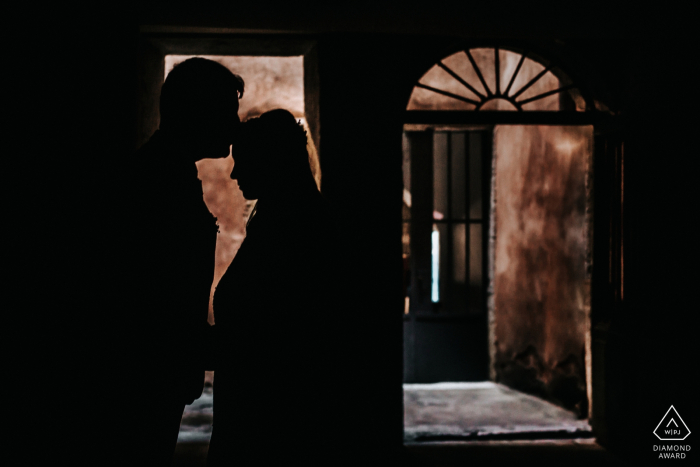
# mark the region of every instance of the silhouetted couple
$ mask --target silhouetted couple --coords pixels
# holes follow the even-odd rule
[[[311,173],[305,131],[287,110],[274,110],[240,124],[237,101],[244,94],[243,80],[218,63],[196,57],[174,67],[161,88],[161,127],[137,153],[139,175],[135,188],[134,250],[138,263],[134,265],[133,292],[144,312],[136,342],[144,359],[137,364],[144,390],[141,419],[137,428],[144,462],[153,465],[170,465],[184,408],[201,395],[205,370],[214,370],[214,424],[208,459],[209,465],[279,465],[297,460],[314,465],[335,465],[327,459],[343,442],[340,392],[342,363],[349,349],[341,337],[339,306],[333,302],[342,301],[337,263],[340,255],[334,221]],[[232,178],[236,179],[245,198],[258,201],[248,223],[246,238],[213,295],[216,326],[207,325],[208,304],[214,273],[217,224],[205,205],[195,163],[204,158],[227,158],[230,145],[234,159]]]

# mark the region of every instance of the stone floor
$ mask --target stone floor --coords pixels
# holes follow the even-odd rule
[[[545,439],[587,438],[591,436],[590,426],[586,420],[577,420],[574,414],[543,400],[492,382],[464,383],[404,384],[404,412],[405,428],[404,441],[408,443],[432,441],[469,440]],[[209,443],[213,410],[213,393],[211,385],[207,385],[201,397],[185,409],[177,443]]]
[[[178,439],[178,444],[185,443],[208,443],[210,439],[211,435],[213,415],[213,393],[212,386],[208,384],[204,388],[202,395],[190,405],[186,406],[181,423]]]
[[[492,382],[472,382],[464,383],[404,384],[404,439],[405,443],[431,441],[470,440],[545,439],[587,438],[592,436],[590,426],[586,420],[578,420],[573,413],[541,399]]]

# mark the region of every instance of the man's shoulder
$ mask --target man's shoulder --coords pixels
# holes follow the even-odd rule
[[[142,172],[148,169],[153,169],[165,160],[168,150],[167,144],[157,132],[137,150],[134,156],[134,163],[138,165]]]
[[[150,189],[162,190],[179,192],[186,191],[188,186],[192,185],[193,176],[196,180],[196,168],[187,166],[181,162],[181,158],[176,153],[177,149],[175,144],[156,132],[143,146],[136,151],[133,161],[132,168],[136,183]]]

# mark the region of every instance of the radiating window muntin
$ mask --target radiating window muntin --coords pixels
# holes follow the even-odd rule
[[[522,53],[500,48],[473,48],[460,51],[442,59],[420,78],[411,95],[407,110],[436,110],[563,111],[587,111],[586,102],[573,82],[552,62],[545,66],[526,52]]]

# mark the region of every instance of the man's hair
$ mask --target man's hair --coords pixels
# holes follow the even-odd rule
[[[160,108],[161,126],[169,126],[173,127],[214,119],[226,114],[243,94],[244,90],[244,82],[241,77],[233,73],[220,63],[202,58],[191,58],[175,66],[168,75],[161,89],[160,102]]]

